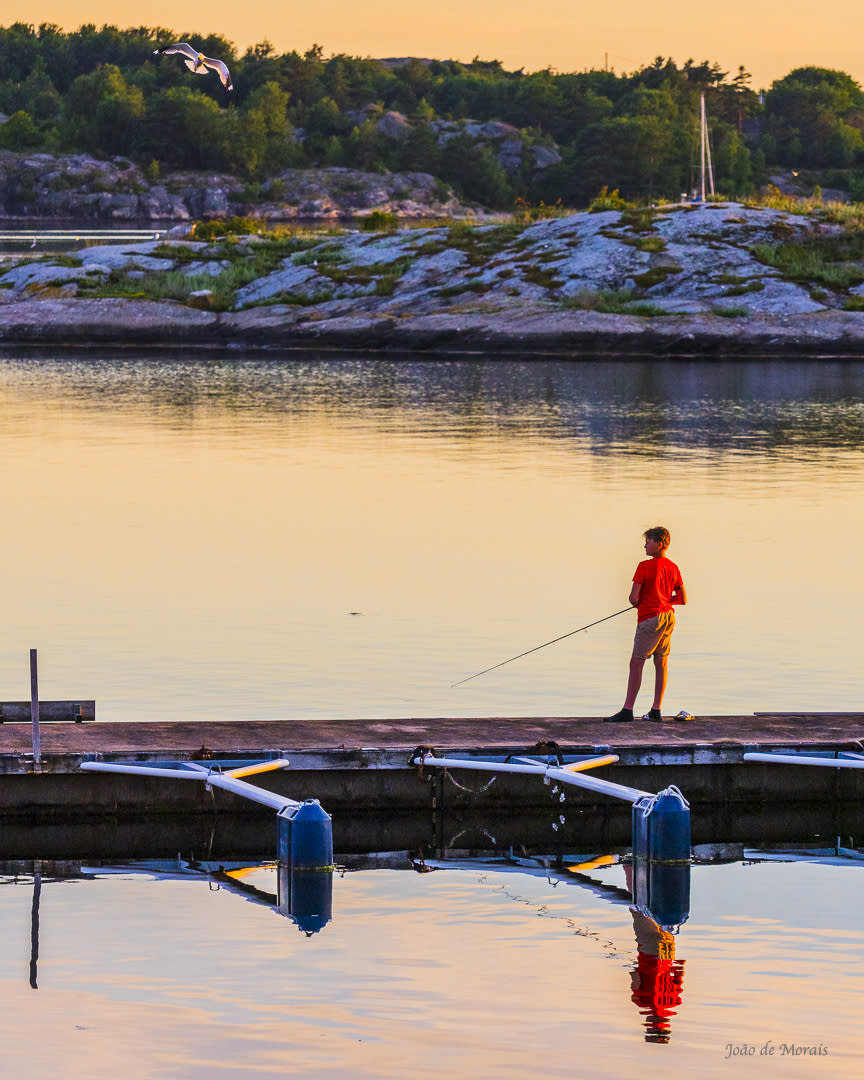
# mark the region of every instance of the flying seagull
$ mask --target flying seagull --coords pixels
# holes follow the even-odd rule
[[[188,69],[196,73],[206,74],[209,68],[216,71],[224,88],[229,91],[233,90],[233,85],[228,67],[222,60],[207,57],[193,48],[187,43],[181,42],[154,50],[154,55],[181,54],[186,58],[184,61]]]

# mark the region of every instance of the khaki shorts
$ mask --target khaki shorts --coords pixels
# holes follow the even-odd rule
[[[653,655],[663,657],[669,655],[672,635],[675,625],[674,611],[662,612],[655,616],[638,623],[634,639],[632,658],[645,660]]]

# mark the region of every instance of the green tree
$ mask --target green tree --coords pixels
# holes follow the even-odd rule
[[[63,137],[67,143],[93,153],[114,154],[129,154],[139,145],[145,108],[143,95],[140,89],[129,85],[117,67],[105,64],[88,75],[81,75],[72,84],[64,100]]]
[[[815,67],[802,67],[773,83],[766,97],[765,108],[767,133],[775,140],[779,156],[786,164],[819,167],[851,164],[861,150],[861,146],[850,132],[843,130],[860,119],[864,98],[860,86],[847,74],[837,70]]]
[[[148,102],[146,119],[147,133],[145,146],[147,158],[157,157],[162,164],[180,168],[203,169],[221,169],[226,167],[226,149],[235,144],[225,137],[228,125],[232,123],[237,110],[224,110],[211,98],[201,91],[182,86],[160,91]],[[231,122],[225,119],[229,111],[232,116]]]
[[[25,111],[17,111],[11,115],[7,121],[0,126],[0,148],[15,151],[30,150],[41,146],[43,142],[43,136],[30,114]]]
[[[735,129],[726,129],[714,154],[714,166],[717,182],[717,188],[722,192],[733,195],[745,195],[752,191],[753,183],[753,174],[750,151],[739,134]]]
[[[447,142],[441,154],[441,176],[456,187],[465,197],[490,207],[501,209],[512,206],[515,196],[514,190],[506,174],[489,147],[476,142],[466,135],[462,134]]]
[[[287,108],[290,95],[279,87],[278,83],[271,80],[254,90],[247,100],[246,119],[248,130],[246,142],[255,142],[254,152],[255,164],[247,162],[246,171],[255,176],[286,167],[293,155],[293,129],[287,117]],[[253,149],[250,144],[248,151],[251,159]]]

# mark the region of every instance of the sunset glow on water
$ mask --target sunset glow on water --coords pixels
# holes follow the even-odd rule
[[[645,527],[666,524],[690,596],[674,638],[667,708],[702,713],[860,709],[858,605],[849,585],[857,579],[864,510],[864,365],[854,363],[572,362],[365,360],[324,358],[187,360],[155,355],[139,359],[7,359],[0,363],[0,421],[7,564],[0,674],[10,700],[28,697],[28,649],[38,646],[43,697],[95,697],[100,720],[274,718],[297,716],[607,715],[620,705],[633,626],[629,613],[453,690],[463,677],[625,607]]]
[[[15,1075],[29,1075],[35,1045],[46,1077],[56,1069],[71,1077],[202,1077],[206,1075],[387,1078],[439,1076],[444,1072],[481,1077],[602,1076],[728,1075],[730,1070],[768,1076],[856,1077],[862,1068],[858,1029],[864,941],[858,918],[861,865],[829,866],[800,863],[737,864],[693,867],[690,917],[666,947],[676,984],[660,973],[632,907],[569,881],[479,864],[422,874],[384,868],[335,876],[332,921],[310,938],[273,910],[197,879],[171,880],[152,873],[83,868],[87,877],[41,883],[38,966],[32,964],[33,881],[25,875],[0,886],[0,986],[6,1019],[4,1062]],[[593,881],[623,890],[626,877],[620,865],[590,872]],[[265,891],[275,891],[274,871],[263,867],[245,880]],[[645,1016],[652,1004],[662,1015],[663,1039],[650,1035],[659,1025]]]
[[[6,701],[28,697],[28,649],[38,647],[42,698],[94,697],[101,721],[327,717],[607,715],[620,704],[633,623],[625,615],[454,689],[454,681],[624,606],[646,526],[666,524],[690,596],[673,639],[668,707],[703,713],[860,710],[859,544],[863,524],[864,363],[364,359],[327,356],[189,358],[155,354],[10,356],[0,361],[0,424],[7,566],[0,671]],[[0,871],[0,983],[6,1026],[3,1061],[11,1075],[76,1078],[355,1077],[379,1080],[455,1075],[481,1078],[669,1076],[859,1077],[862,1068],[858,1032],[864,945],[860,924],[860,811],[856,806],[772,814],[772,830],[822,849],[850,849],[832,861],[764,861],[758,850],[692,866],[686,919],[671,930],[652,926],[630,900],[627,859],[580,849],[585,818],[556,809],[538,836],[558,854],[535,863],[484,815],[482,797],[446,843],[492,844],[492,853],[439,851],[425,863],[405,851],[342,859],[332,881],[332,917],[311,937],[278,912],[277,870],[252,858],[237,890],[199,870],[186,849],[216,849],[216,820],[173,826],[171,849],[158,864],[79,857],[121,837],[114,823],[78,825],[62,863],[39,857],[64,845],[58,824],[22,832]],[[731,837],[699,818],[700,833],[720,844]],[[158,849],[160,825],[133,834]]]

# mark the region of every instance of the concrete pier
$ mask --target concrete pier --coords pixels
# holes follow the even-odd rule
[[[572,755],[614,752],[620,761],[597,770],[597,775],[621,784],[656,791],[675,783],[692,805],[737,806],[743,812],[768,803],[854,803],[864,801],[864,771],[821,769],[743,762],[743,753],[756,750],[863,750],[864,713],[777,713],[730,716],[706,716],[683,722],[609,724],[591,717],[346,719],[188,722],[184,721],[55,723],[41,729],[41,761],[34,761],[29,724],[0,724],[0,820],[32,823],[148,814],[213,813],[214,807],[238,814],[261,812],[227,792],[210,793],[198,785],[121,775],[81,772],[83,760],[141,762],[289,757],[291,768],[261,777],[261,785],[297,800],[316,798],[333,814],[362,811],[416,812],[481,806],[491,812],[548,807],[548,789],[526,777],[501,775],[489,786],[487,775],[462,772],[457,781],[444,771],[424,774],[408,762],[418,745],[461,756],[554,753]],[[567,797],[571,807],[600,805],[605,801],[589,792],[574,792]]]

